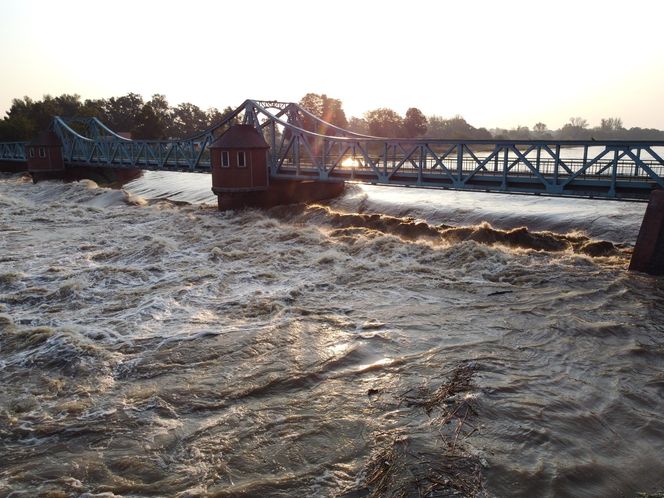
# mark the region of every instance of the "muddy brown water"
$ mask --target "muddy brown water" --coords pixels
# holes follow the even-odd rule
[[[634,226],[643,209],[613,203],[603,225],[584,226],[585,212],[575,219],[546,211],[527,230],[501,216],[511,202],[524,217],[537,215],[509,197],[473,211],[477,196],[460,207],[468,210],[465,223],[415,193],[389,208],[386,199],[396,190],[352,192],[332,205],[220,213],[207,206],[149,202],[129,192],[101,189],[90,182],[30,184],[7,174],[0,183],[0,496],[414,496],[428,492],[429,496],[630,496],[664,489],[664,279],[626,272]],[[448,388],[459,372],[473,372],[455,389]],[[480,211],[484,220],[467,222]],[[582,248],[600,244],[596,253]],[[596,209],[581,202],[580,211]],[[565,220],[569,230],[555,230]]]

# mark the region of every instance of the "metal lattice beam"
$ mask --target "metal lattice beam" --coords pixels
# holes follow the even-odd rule
[[[210,172],[209,146],[235,119],[250,124],[263,134],[270,146],[269,155],[270,175],[276,178],[329,181],[335,182],[351,180],[383,184],[506,192],[519,192],[609,198],[646,199],[653,189],[664,188],[664,160],[654,147],[664,147],[664,141],[516,141],[417,139],[390,139],[355,133],[324,121],[296,103],[273,101],[248,100],[211,127],[186,139],[170,140],[131,140],[114,132],[96,118],[63,119],[54,117],[52,128],[62,142],[65,161],[69,164],[194,172]],[[0,161],[25,161],[25,142],[0,143]],[[563,156],[569,147],[582,147],[582,159]],[[302,123],[312,123],[314,130],[304,129]]]
[[[0,143],[0,160],[7,162],[25,162],[27,158],[26,157],[26,150],[27,142],[7,142],[5,143]]]

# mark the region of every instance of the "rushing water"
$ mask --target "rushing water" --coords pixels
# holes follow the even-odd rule
[[[354,186],[331,204],[219,213],[210,205],[209,176],[150,173],[119,191],[103,189],[90,182],[32,184],[18,176],[0,177],[0,496],[499,496],[630,496],[664,489],[664,279],[626,272],[629,255],[644,209],[643,204]],[[161,196],[193,204],[152,200]]]

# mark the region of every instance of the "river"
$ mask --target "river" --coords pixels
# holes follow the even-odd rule
[[[0,496],[284,496],[363,496],[614,497],[664,491],[664,279],[626,271],[646,204],[352,185],[344,196],[328,203],[220,213],[215,209],[208,176],[149,172],[120,191],[101,188],[91,181],[32,183],[19,175],[0,176],[0,442]]]

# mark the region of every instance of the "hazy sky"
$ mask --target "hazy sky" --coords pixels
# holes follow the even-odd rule
[[[664,128],[664,0],[484,1],[386,0],[282,1],[242,0],[188,1],[0,0],[0,116],[4,116],[14,97],[28,96],[40,100],[44,94],[79,93],[84,99],[117,96],[136,91],[148,99],[154,93],[165,94],[172,106],[187,101],[204,108],[240,105],[246,98],[296,101],[309,91],[341,99],[348,117],[379,107],[390,107],[403,114],[409,106],[446,117],[460,114],[475,126],[496,127],[532,126],[540,120],[555,130],[574,116],[584,117],[594,126],[604,117],[622,117],[625,126]]]

